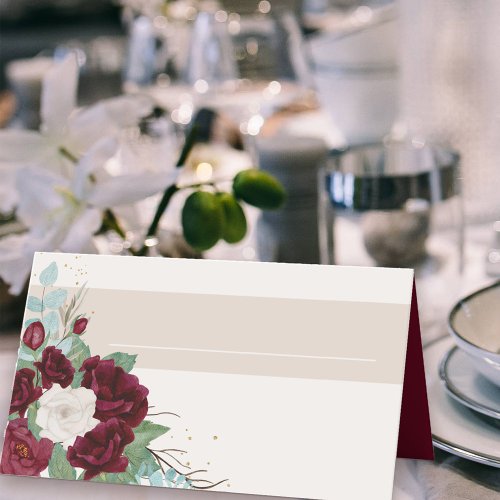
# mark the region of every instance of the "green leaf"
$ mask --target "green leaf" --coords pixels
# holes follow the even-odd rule
[[[170,430],[168,427],[145,420],[138,426],[134,429],[134,433],[135,437],[133,444],[144,448],[149,445],[151,441],[166,433]]]
[[[34,296],[30,295],[27,300],[27,309],[34,312],[42,312],[44,309],[44,305],[40,299]]]
[[[84,375],[84,372],[77,371],[74,375],[73,381],[71,385],[72,388],[79,388],[81,385],[82,380]]]
[[[58,309],[65,303],[67,296],[67,291],[61,288],[60,288],[48,293],[45,297],[43,302],[44,306],[50,309]]]
[[[42,322],[46,333],[53,336],[58,333],[59,327],[59,320],[58,313],[54,311],[51,311],[44,317]]]
[[[53,478],[66,479],[70,479],[75,480],[77,476],[76,471],[69,463],[66,457],[66,453],[61,444],[57,443],[54,447],[53,451],[52,456],[49,462],[48,473],[49,471],[49,477]]]
[[[137,355],[130,355],[126,353],[119,352],[115,352],[103,358],[103,360],[111,360],[111,359],[115,361],[115,366],[119,366],[123,368],[126,373],[130,372],[134,366],[136,361]]]
[[[155,460],[151,453],[147,450],[144,446],[138,445],[134,442],[126,446],[124,450],[124,454],[129,460],[130,465],[133,470],[138,471],[141,466],[142,462],[150,463]]]
[[[139,484],[140,480],[139,482],[135,475],[134,475],[128,466],[125,471],[120,473],[109,473],[105,474],[105,481],[111,483],[135,484]]]
[[[21,359],[18,358],[18,361],[16,366],[16,370],[20,370],[24,368],[28,368],[35,371],[35,368],[33,364],[34,359],[30,361]]]
[[[40,434],[41,428],[36,422],[37,411],[36,402],[35,404],[31,404],[28,408],[27,414],[28,424],[28,428],[32,433],[37,440],[40,440]]]
[[[76,371],[78,371],[85,360],[89,358],[91,355],[89,347],[76,335],[72,335],[71,337],[67,337],[72,339],[72,345],[70,350],[66,356],[71,362]]]
[[[18,412],[14,412],[16,413],[9,414],[8,419],[8,421],[15,420],[15,419],[19,418],[19,414]]]
[[[34,352],[23,343],[21,343],[18,354],[18,359],[28,361],[34,361],[34,355],[33,357]]]
[[[53,262],[43,270],[40,274],[39,280],[42,285],[46,287],[54,284],[57,279],[58,275],[58,271],[57,264]]]

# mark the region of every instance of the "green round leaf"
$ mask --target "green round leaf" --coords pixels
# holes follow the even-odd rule
[[[182,224],[184,236],[189,245],[195,249],[201,251],[206,250],[214,246],[221,237],[223,224],[223,212],[221,204],[218,199],[213,193],[202,191],[198,191],[191,194],[186,201],[182,211]]]
[[[222,238],[229,243],[237,243],[243,239],[247,231],[247,223],[244,211],[241,206],[231,193],[219,193],[217,196],[221,204],[224,215],[222,234]]]
[[[271,210],[280,208],[286,199],[286,193],[284,188],[276,178],[268,173],[254,169],[250,169],[239,172],[233,180],[233,189],[235,196],[249,204],[263,209]]]

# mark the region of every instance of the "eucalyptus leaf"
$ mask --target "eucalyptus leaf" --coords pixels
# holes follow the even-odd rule
[[[22,343],[19,349],[18,356],[19,359],[27,361],[34,361],[33,351],[27,347],[24,343]]]
[[[58,333],[59,327],[59,317],[57,312],[52,311],[45,315],[42,322],[46,333],[53,336]]]
[[[71,350],[73,342],[73,338],[72,337],[68,337],[61,341],[58,345],[58,349],[60,349],[65,356],[67,356]]]
[[[43,270],[40,274],[39,280],[42,285],[46,287],[53,285],[56,281],[58,276],[58,272],[57,263],[53,262]]]
[[[31,324],[40,321],[40,318],[30,318],[24,322],[24,328],[26,328]]]
[[[165,472],[165,478],[169,481],[174,481],[177,474],[175,470],[172,467]]]
[[[46,308],[53,309],[58,309],[65,303],[67,296],[67,291],[61,288],[60,288],[46,294],[44,299],[43,304]]]
[[[149,481],[151,486],[157,486],[155,487],[163,486],[163,478],[162,474],[160,470],[156,470],[153,474],[149,476]]]
[[[27,300],[27,304],[26,306],[28,310],[35,312],[42,312],[44,309],[44,305],[40,299],[34,296],[30,295]]]
[[[136,361],[137,355],[132,355],[125,353],[119,352],[115,352],[103,358],[103,360],[115,360],[115,366],[119,366],[123,368],[126,373],[130,372],[134,366]]]

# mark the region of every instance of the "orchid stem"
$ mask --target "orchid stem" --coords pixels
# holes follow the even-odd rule
[[[148,254],[148,249],[147,240],[156,236],[160,221],[169,204],[172,197],[180,188],[176,184],[172,184],[165,190],[156,210],[155,214],[146,234],[144,243],[142,247],[135,255],[144,256]],[[200,130],[195,117],[195,122],[189,131],[186,137],[185,142],[178,159],[176,163],[176,168],[183,167],[194,145],[198,142],[198,138]]]

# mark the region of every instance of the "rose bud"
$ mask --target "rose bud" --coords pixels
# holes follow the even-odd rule
[[[23,341],[26,346],[33,350],[38,349],[43,343],[45,339],[45,332],[43,324],[39,321],[37,321],[32,323],[27,327],[23,336]]]
[[[77,335],[80,335],[84,333],[86,329],[89,320],[83,317],[76,320],[73,326],[73,333]]]

